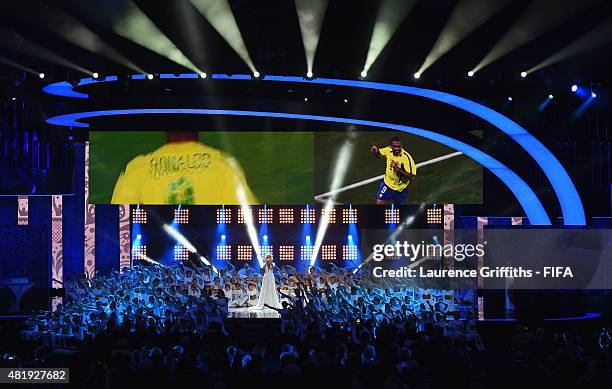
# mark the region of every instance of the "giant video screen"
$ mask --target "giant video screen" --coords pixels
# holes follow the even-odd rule
[[[483,173],[481,165],[457,151],[427,139],[402,132],[280,131],[220,131],[192,132],[92,131],[89,138],[90,146],[89,172],[90,180],[89,202],[120,204],[165,204],[234,205],[326,203],[381,204],[435,203],[482,204]]]

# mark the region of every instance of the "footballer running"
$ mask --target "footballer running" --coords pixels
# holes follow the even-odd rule
[[[399,205],[407,201],[407,189],[409,185],[416,177],[416,166],[412,157],[403,149],[400,137],[392,137],[390,146],[384,147],[379,149],[376,145],[372,145],[370,150],[373,155],[378,158],[384,158],[386,161],[386,168],[384,177],[376,196],[376,204],[380,205],[391,204]]]

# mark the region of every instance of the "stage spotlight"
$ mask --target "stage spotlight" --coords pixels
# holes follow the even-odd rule
[[[43,72],[39,73],[39,75],[38,75],[40,79],[44,79],[45,77],[45,73],[41,73]]]
[[[256,79],[260,78],[260,72],[256,71],[254,71],[253,74],[254,78],[256,78]]]
[[[468,71],[467,75],[469,76],[467,77],[473,77],[475,73],[473,72],[475,71]]]
[[[557,0],[554,4],[547,1],[531,1],[498,41],[478,64],[474,69],[478,71],[513,51],[533,40],[539,37],[543,34],[579,14],[585,9],[591,7],[596,1]]]
[[[147,214],[145,210],[144,209],[136,208],[137,209],[132,209],[132,223],[135,224],[146,224],[148,220]]]
[[[266,241],[268,240],[268,235],[263,235],[263,240]]]
[[[345,224],[356,224],[357,222],[357,209],[353,209],[352,207],[348,208],[343,209],[342,216],[342,222]]]
[[[490,0],[486,1],[472,0],[458,0],[453,10],[449,16],[445,25],[439,34],[438,37],[418,71],[419,73],[423,73],[458,44],[488,20],[507,4],[507,0]]]
[[[181,209],[179,204],[179,208],[175,209],[174,212],[174,223],[177,224],[188,224],[189,222],[189,209],[185,208]]]
[[[86,74],[91,75],[92,72],[61,56],[54,51],[44,46],[34,42],[27,38],[8,28],[0,26],[0,35],[3,39],[0,40],[0,45],[10,50],[18,51],[27,55],[39,58],[49,62],[52,62],[63,67],[69,68]],[[41,79],[44,78],[44,73],[38,73],[38,75]],[[19,66],[17,66],[23,70],[27,70]]]
[[[362,70],[360,74],[360,75],[362,78],[366,78],[367,76],[367,72],[366,70]]]
[[[20,69],[30,74],[35,75],[40,74],[36,71],[23,65],[3,56],[0,55],[0,63],[6,64],[13,67]]]
[[[348,237],[348,240],[352,240],[353,239],[352,235],[348,235],[347,239]]]
[[[343,99],[344,104],[345,103],[348,103],[348,99],[344,98],[346,99]]]
[[[294,259],[294,246],[288,245],[281,245],[279,248],[279,255],[278,257],[280,261],[293,261]]]
[[[141,234],[137,234],[136,237],[137,240],[141,240],[142,237]]]
[[[315,209],[312,208],[308,206],[306,208],[302,209],[301,208],[300,222],[303,224],[314,224],[316,220],[316,216]]]
[[[578,88],[579,87],[575,84],[571,86],[571,90],[572,92],[576,92]]]
[[[416,79],[419,79],[421,75],[419,72],[415,72],[417,73],[414,73],[413,77]]]
[[[401,24],[416,4],[417,0],[406,0],[402,1],[390,0],[381,0],[378,6],[378,10],[375,22],[369,42],[365,63],[363,68],[366,73],[369,71],[383,50],[387,45]]]
[[[61,3],[59,2],[46,2],[44,8],[44,18],[38,17],[37,13],[32,12],[28,13],[22,12],[19,17],[24,19],[31,24],[36,24],[38,28],[42,28],[47,32],[65,40],[77,46],[90,52],[95,53],[133,70],[138,73],[146,73],[141,69],[109,45],[99,36],[89,28],[74,17],[51,3]],[[89,14],[96,14],[99,9],[101,7],[105,7],[104,2],[99,2],[100,7],[94,5],[85,11]],[[80,13],[79,9],[74,11]]]
[[[508,101],[512,101],[514,99],[510,96],[508,96],[507,99]]]
[[[306,74],[306,78],[309,79],[313,79],[314,76],[312,71],[308,71]]]
[[[259,209],[258,214],[258,220],[259,224],[272,224],[273,222],[273,209],[265,207],[263,209]]]
[[[394,225],[399,224],[400,217],[399,213],[399,209],[395,209],[393,204],[392,204],[390,209],[385,209],[385,223],[388,224]]]
[[[523,79],[524,78],[527,76],[527,72],[523,71],[520,73],[520,75]]]
[[[306,96],[304,99],[304,102],[308,102],[308,98]]]
[[[549,94],[548,97],[548,99],[552,99],[555,97],[551,94]]]
[[[226,239],[226,235],[224,234],[222,235],[221,236],[221,240],[225,240]]]
[[[320,37],[321,28],[324,20],[328,2],[328,0],[295,0],[295,6],[297,13],[300,30],[305,54],[307,70],[309,74],[307,77],[312,79],[312,73],[316,51]]]
[[[597,96],[598,95],[594,92],[591,92],[591,96],[592,98],[596,98]]]
[[[253,249],[252,246],[248,245],[238,245],[237,252],[237,257],[238,261],[251,261],[252,259],[252,253]]]
[[[123,6],[123,10],[114,18],[112,28],[115,33],[133,42],[197,73],[201,72],[195,64],[188,58],[184,54],[140,8],[132,1],[122,2]]]
[[[294,221],[294,209],[290,208],[284,208],[279,210],[279,223],[282,224],[292,224]]]
[[[257,70],[249,54],[241,32],[239,28],[231,6],[229,0],[189,0],[193,5],[207,20],[212,26],[225,40],[229,45],[239,56],[253,73]]]
[[[605,21],[578,38],[538,64],[529,69],[528,72],[532,72],[565,60],[572,57],[604,45],[609,43],[612,38],[612,18],[605,19]],[[579,4],[583,2],[575,2]]]
[[[310,235],[307,235],[305,239],[307,240],[305,241],[310,241],[311,238]]]
[[[207,73],[203,72],[199,74],[200,78],[204,79],[207,78]]]
[[[435,204],[433,208],[431,208],[427,209],[426,214],[426,219],[428,224],[441,224],[443,220],[442,217],[442,209],[440,208],[435,208]]]
[[[92,75],[92,76],[94,79],[98,79],[99,75],[97,72],[94,72]]]
[[[147,74],[146,77],[148,80],[152,80],[154,78],[153,74]]]

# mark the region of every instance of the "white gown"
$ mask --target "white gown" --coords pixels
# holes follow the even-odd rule
[[[276,308],[280,309],[282,306],[279,301],[278,296],[276,289],[275,280],[273,272],[273,267],[269,269],[266,265],[264,268],[264,274],[257,304],[250,309],[262,310],[267,307],[265,305]]]

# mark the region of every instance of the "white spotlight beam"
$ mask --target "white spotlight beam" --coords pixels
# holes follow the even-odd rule
[[[39,25],[50,33],[86,50],[103,56],[125,67],[133,70],[138,73],[142,74],[147,73],[101,39],[100,37],[78,20],[64,11],[48,5],[45,10],[45,17],[40,19],[37,15],[25,12],[19,15],[20,18],[24,18],[30,23]]]
[[[431,66],[461,41],[485,22],[493,15],[507,4],[509,0],[490,0],[486,1],[476,0],[460,0],[453,10],[446,24],[440,33],[437,40],[430,51],[417,73],[421,75]]]
[[[263,260],[262,256],[259,242],[257,229],[255,227],[253,219],[252,210],[246,201],[246,195],[244,201],[240,200],[240,205],[248,235],[252,246],[255,252],[260,267],[263,266]],[[241,190],[243,193],[245,191]]]
[[[197,253],[197,249],[193,246],[189,240],[177,230],[171,226],[167,224],[163,224],[163,230],[170,236],[183,246],[188,249],[189,252],[193,253]]]
[[[227,0],[190,0],[194,6],[226,41],[230,46],[240,57],[254,74],[257,70],[250,56],[245,43],[230,6]]]
[[[391,0],[382,0],[379,6],[377,16],[370,41],[363,72],[367,75],[367,73],[389,41],[401,23],[417,3],[417,0],[405,0],[401,1]]]
[[[243,214],[244,221],[251,244],[254,250],[260,267],[264,266],[263,265],[263,260],[262,256],[259,242],[258,237],[258,233],[253,220],[253,213],[248,200],[245,189],[242,185],[236,188],[239,203]],[[229,159],[231,165],[237,163],[232,159]]]
[[[340,187],[350,164],[353,146],[353,142],[350,138],[342,145],[336,159],[332,176],[331,189],[330,187],[332,193]],[[313,266],[316,261],[321,245],[329,223],[329,218],[328,216],[335,203],[336,195],[331,195],[327,200],[324,209],[322,217],[320,220],[316,235],[314,246],[310,262],[310,266]]]
[[[307,63],[307,73],[308,77],[312,77],[313,71],[314,60],[320,36],[321,28],[324,20],[328,2],[327,0],[295,0],[295,4],[303,43],[305,51],[305,55]]]
[[[525,44],[537,38],[546,32],[568,20],[576,14],[592,6],[597,0],[586,0],[582,1],[568,0],[558,0],[553,6],[550,1],[542,0],[535,0],[529,5],[508,30],[478,64],[472,70],[476,72],[496,61]]]
[[[529,74],[533,72],[569,58],[582,53],[596,48],[612,41],[612,18],[610,18],[604,22],[572,42],[568,45],[554,54],[533,67],[526,71]]]
[[[182,52],[145,14],[138,6],[131,1],[127,1],[124,9],[113,25],[113,31],[119,35],[140,45],[164,57],[197,73],[203,73],[190,59],[188,59]]]
[[[0,63],[3,63],[9,66],[17,68],[36,76],[39,76],[39,72],[25,66],[10,59],[2,56],[0,56]]]
[[[14,31],[0,26],[0,35],[4,39],[0,39],[0,45],[8,48],[17,51],[52,62],[58,65],[73,69],[92,76],[93,72],[81,66],[38,44],[28,39]]]
[[[161,267],[165,267],[164,265],[157,261],[156,261],[149,257],[143,254],[141,254],[137,256],[137,258],[149,263],[161,266]]]
[[[218,269],[213,265],[210,262],[210,261],[203,256],[200,256],[200,260],[207,266],[210,266],[215,273],[218,273]]]

